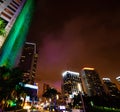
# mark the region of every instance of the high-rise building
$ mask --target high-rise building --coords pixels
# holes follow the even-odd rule
[[[81,73],[81,77],[84,90],[85,93],[89,96],[97,95],[101,95],[105,92],[104,91],[101,80],[100,79],[99,75],[95,69],[93,68],[88,68],[86,67],[82,69]]]
[[[120,76],[116,77],[116,79],[119,83],[120,85]]]
[[[65,71],[62,75],[63,77],[62,92],[64,95],[70,95],[79,94],[77,93],[82,92],[82,86],[80,76],[78,72],[69,71]]]
[[[119,90],[120,92],[120,76],[116,77],[116,79],[118,83],[117,84]]]
[[[111,96],[116,96],[120,95],[120,92],[117,87],[115,83],[112,82],[110,78],[105,78],[101,79],[103,80],[103,85],[105,89],[106,94],[107,94]]]
[[[26,38],[31,21],[34,10],[34,1],[36,0],[0,0],[0,67],[1,66],[13,67],[17,65],[19,59],[18,59],[23,46],[26,40]],[[2,31],[1,28],[3,29]],[[2,26],[1,25],[2,22]]]
[[[36,82],[34,85],[29,84],[25,84],[24,87],[24,88],[26,92],[28,98],[29,97],[28,103],[30,100],[31,102],[39,100],[38,99],[38,88],[39,90],[38,85]]]
[[[43,86],[43,94],[49,89],[51,88],[49,84],[44,83]]]
[[[37,61],[38,55],[36,49],[36,44],[34,43],[26,42],[23,48],[22,53],[19,64],[18,63],[19,68],[23,71],[24,75],[24,81],[28,81],[30,84],[34,84],[34,82],[36,71]]]

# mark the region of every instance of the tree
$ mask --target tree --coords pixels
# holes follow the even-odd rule
[[[58,93],[56,89],[52,88],[51,88],[47,89],[47,91],[45,93],[44,92],[42,96],[47,98],[51,98],[55,96],[56,96],[57,92]]]
[[[45,93],[44,92],[42,96],[46,98],[50,98],[51,100],[50,105],[50,109],[49,107],[50,111],[54,108],[56,112],[56,102],[57,104],[56,95],[58,94],[57,90],[53,88],[48,88],[50,89],[47,89]]]
[[[23,86],[24,85],[20,85],[20,81],[22,83],[23,74],[20,70],[19,68],[14,68],[10,69],[4,66],[2,67],[0,67],[0,103],[2,103],[3,108],[8,106],[8,102],[6,101],[11,100],[20,99],[20,94],[24,91]]]
[[[80,106],[81,106],[82,101],[81,96],[80,94],[82,93],[77,94],[79,95],[74,95],[73,100],[73,107]]]
[[[1,101],[6,98],[7,94],[9,94],[10,90],[8,82],[8,80],[10,77],[10,70],[7,68],[3,66],[4,67],[0,67],[0,101]]]
[[[6,35],[6,31],[5,29],[6,23],[5,25],[4,19],[3,21],[0,17],[0,35],[5,36]]]

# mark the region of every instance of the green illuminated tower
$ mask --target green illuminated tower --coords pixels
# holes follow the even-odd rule
[[[26,40],[27,35],[30,25],[32,17],[34,10],[34,1],[36,0],[4,0],[1,2],[0,0],[0,5],[4,7],[0,7],[0,19],[4,20],[6,33],[5,35],[0,35],[0,66],[4,66],[4,65],[10,68],[15,67],[18,59],[19,61],[20,54],[23,46]]]

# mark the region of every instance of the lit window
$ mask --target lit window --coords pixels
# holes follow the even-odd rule
[[[15,12],[17,11],[10,6],[7,6],[8,8]]]
[[[15,1],[12,2],[17,5],[18,7],[19,5],[19,3]]]
[[[17,8],[17,6],[16,6],[12,3],[9,4],[14,7],[16,10]]]
[[[14,13],[8,9],[7,8],[3,9],[8,13],[12,15],[14,15]]]
[[[11,19],[11,17],[5,13],[3,12],[1,12],[2,15],[9,19]]]
[[[19,3],[21,3],[21,0],[14,0],[17,1]]]

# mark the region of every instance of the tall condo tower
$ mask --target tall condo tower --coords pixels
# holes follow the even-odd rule
[[[117,77],[116,78],[116,79],[118,83],[118,88],[120,92],[120,76],[119,76]]]
[[[6,66],[10,68],[16,66],[19,59],[18,59],[21,52],[23,46],[26,40],[26,38],[31,21],[34,10],[34,1],[36,0],[0,0],[0,24],[3,23],[2,29],[4,29],[3,32],[5,32],[2,36],[1,34],[2,32],[0,28],[0,66]]]
[[[98,95],[102,95],[104,92],[104,91],[101,80],[100,79],[99,75],[95,69],[93,68],[88,68],[86,67],[82,69],[81,73],[81,77],[83,85],[84,91],[87,95],[88,93],[88,96]]]
[[[24,79],[23,80],[28,82],[30,84],[34,84],[34,82],[36,71],[37,61],[38,55],[36,51],[36,44],[34,43],[26,42],[23,48],[22,53],[19,64],[18,63],[19,68],[23,71],[24,75]]]
[[[120,85],[120,76],[116,77],[116,79],[119,83]]]
[[[120,92],[117,87],[115,83],[112,82],[110,78],[105,78],[101,79],[103,80],[103,85],[105,89],[106,94],[110,95],[111,96],[119,96],[120,94]]]
[[[67,95],[71,95],[78,94],[78,93],[83,91],[82,90],[81,80],[78,72],[69,71],[65,71],[65,73],[64,71],[62,75],[63,77],[63,81],[62,90],[63,94]]]

